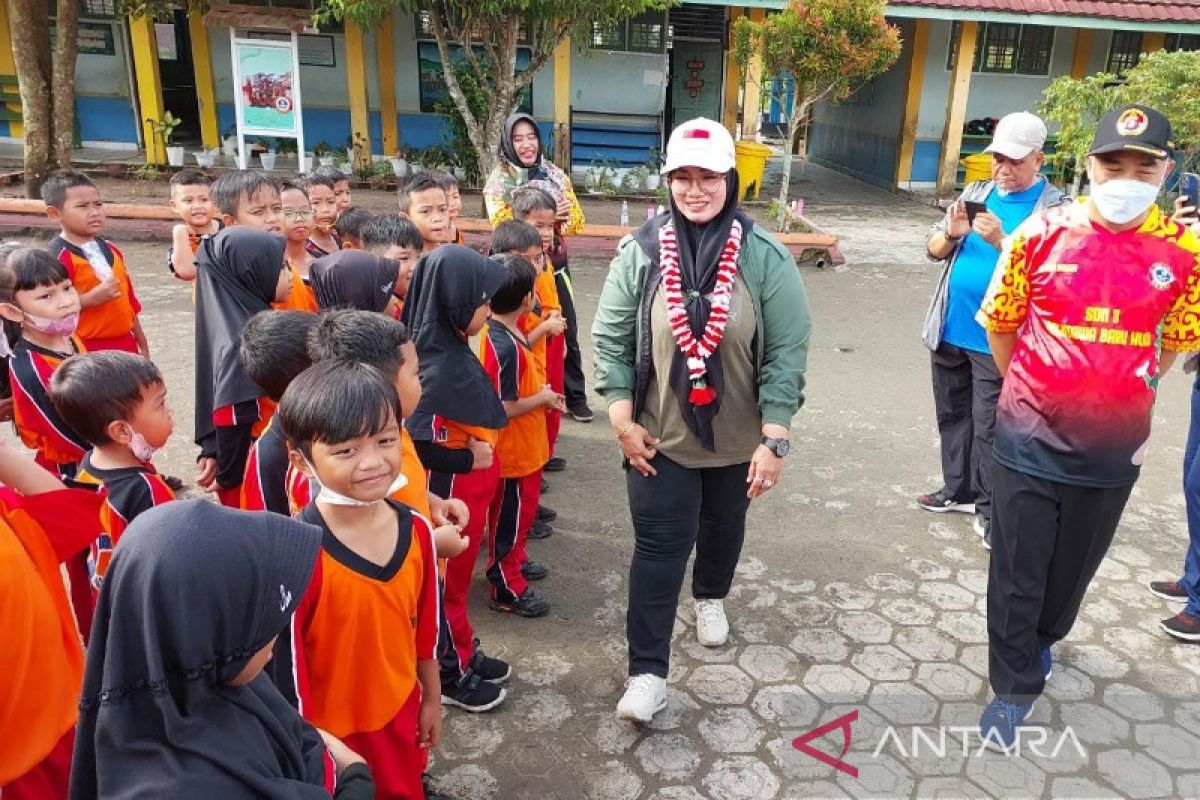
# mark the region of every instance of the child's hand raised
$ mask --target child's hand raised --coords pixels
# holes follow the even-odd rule
[[[431,494],[431,503],[430,507],[431,519],[435,526],[454,525],[461,529],[465,528],[469,522],[470,514],[468,506],[460,499],[455,498],[443,499]]]

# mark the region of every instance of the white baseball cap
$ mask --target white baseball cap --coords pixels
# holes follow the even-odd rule
[[[732,136],[722,124],[710,119],[699,117],[680,124],[674,129],[668,141],[665,162],[661,170],[664,175],[679,168],[692,166],[718,173],[728,172],[735,167],[735,146]]]
[[[984,152],[996,152],[1013,159],[1021,159],[1035,151],[1040,151],[1045,143],[1048,133],[1045,123],[1036,115],[1026,112],[1016,112],[1004,116],[995,127],[992,141]]]

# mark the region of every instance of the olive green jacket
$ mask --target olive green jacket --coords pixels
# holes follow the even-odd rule
[[[783,245],[757,224],[744,239],[739,256],[739,272],[750,293],[756,313],[755,351],[757,355],[758,403],[763,422],[790,426],[791,419],[803,402],[808,346],[812,327],[806,291],[795,260]],[[634,419],[640,417],[650,379],[650,307],[662,275],[638,243],[629,234],[620,241],[602,290],[592,330],[595,358],[595,387],[608,404],[624,399],[634,400]]]

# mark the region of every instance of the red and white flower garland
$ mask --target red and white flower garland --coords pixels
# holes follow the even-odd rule
[[[716,398],[716,390],[707,383],[707,359],[713,355],[723,338],[728,318],[742,236],[742,225],[735,219],[730,229],[729,236],[721,252],[715,286],[711,299],[711,310],[700,339],[694,336],[689,324],[685,302],[677,239],[673,224],[665,224],[659,229],[660,263],[668,319],[675,341],[687,360],[688,374],[692,387],[688,397],[691,404],[699,406],[711,404]]]

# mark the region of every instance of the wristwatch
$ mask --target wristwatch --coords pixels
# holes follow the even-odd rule
[[[763,436],[760,443],[770,449],[775,456],[781,458],[787,456],[790,450],[790,444],[789,439]]]

